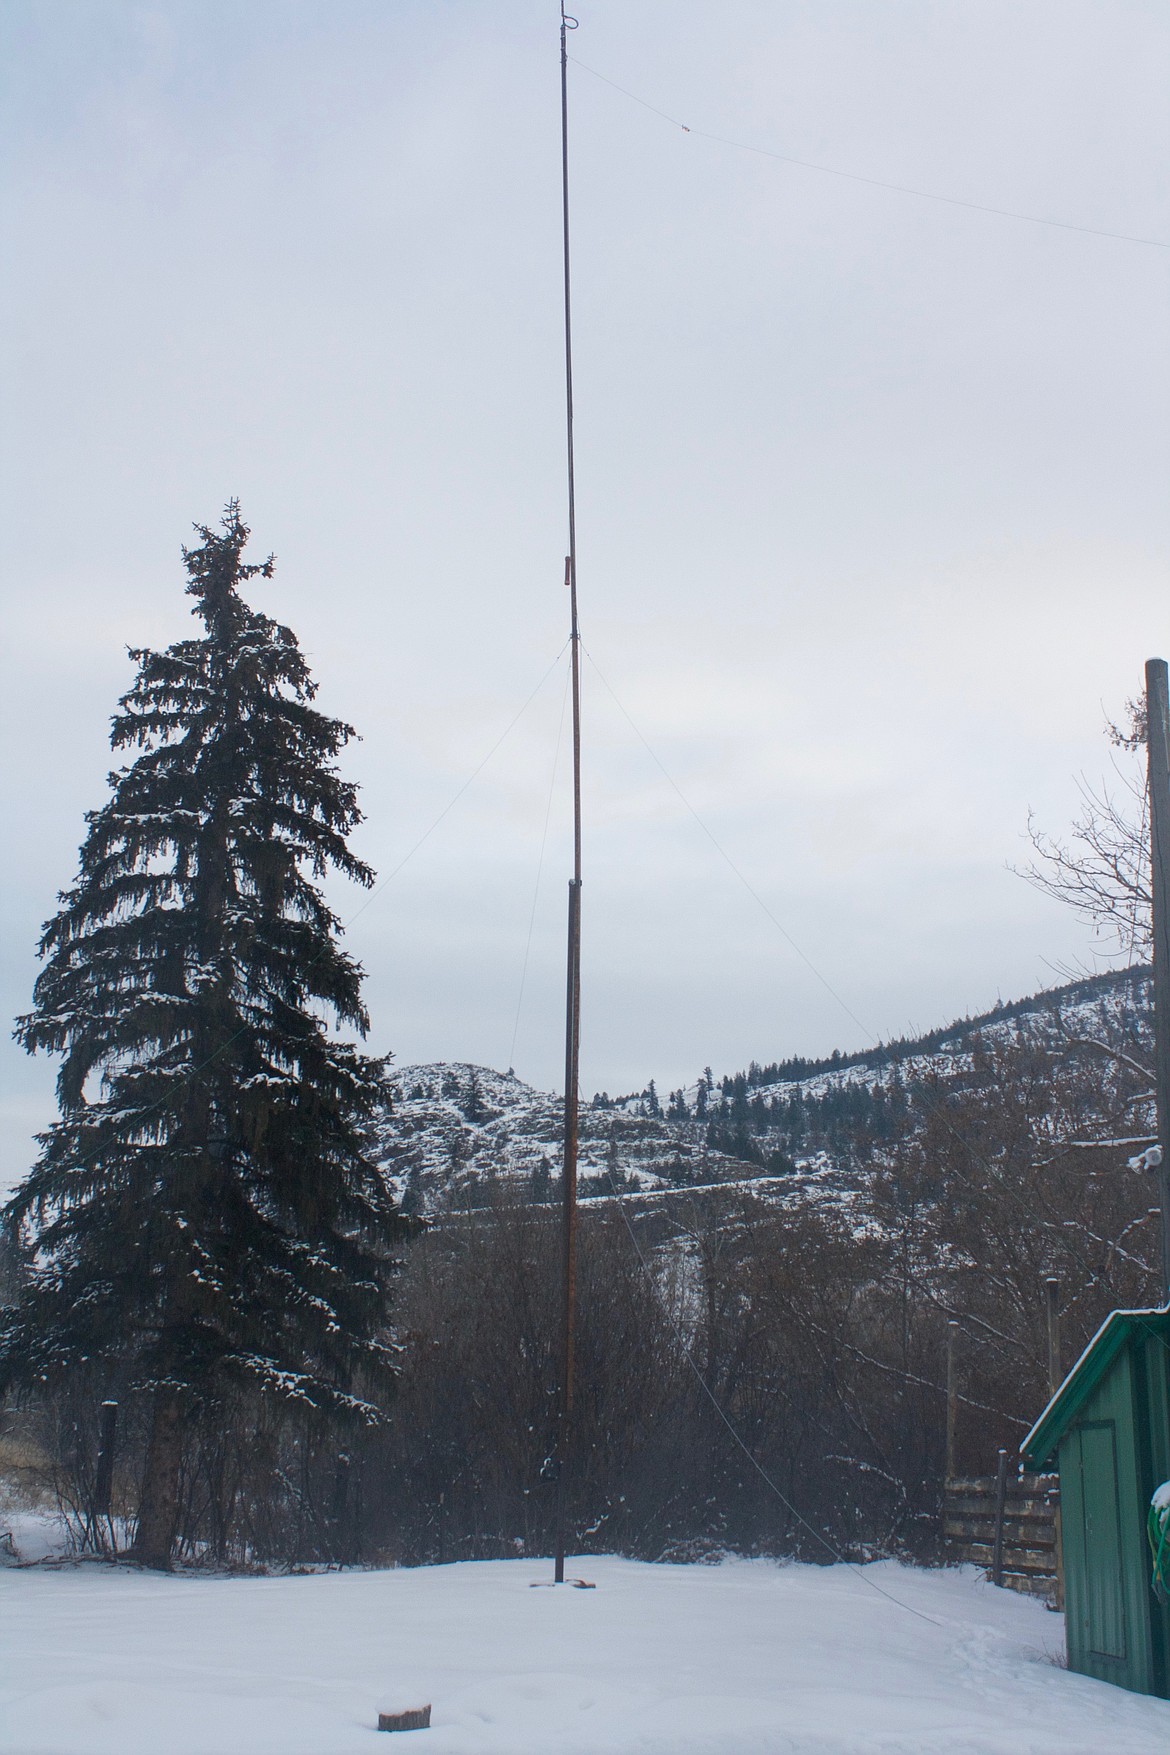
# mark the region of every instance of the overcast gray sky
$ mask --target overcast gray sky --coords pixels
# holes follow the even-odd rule
[[[1120,0],[580,0],[574,56],[693,130],[687,134],[576,65],[571,67],[580,591],[588,651],[679,789],[816,969],[809,968],[736,879],[587,665],[584,1087],[617,1091],[925,1027],[1045,985],[1092,949],[1085,928],[1012,875],[1030,805],[1055,830],[1075,812],[1075,775],[1104,769],[1103,710],[1120,713],[1150,654],[1170,655],[1169,251],[947,206],[801,168],[697,132],[986,205],[1168,241],[1170,9]],[[131,676],[125,646],[181,638],[188,624],[178,546],[234,493],[278,573],[254,598],[297,629],[331,709],[362,732],[346,766],[364,788],[360,851],[388,876],[451,800],[555,660],[565,638],[557,7],[548,0],[195,0],[156,4],[7,0],[0,14],[5,255],[2,564],[6,604],[3,1009],[28,1006],[37,928],[74,872],[83,812],[104,797],[109,714]],[[563,661],[483,771],[348,935],[368,971],[373,1045],[398,1057],[481,1060],[552,1088],[559,1080],[568,821],[563,749],[518,1029],[517,1003],[563,695]],[[53,1067],[3,1052],[3,1176],[28,1167],[30,1131],[51,1117]]]

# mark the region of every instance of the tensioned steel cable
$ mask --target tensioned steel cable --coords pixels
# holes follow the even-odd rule
[[[374,887],[360,907],[342,924],[341,931],[346,931],[399,874],[435,831],[488,764],[523,716],[561,660],[570,641],[566,641],[531,693],[487,753],[423,834],[385,878]]]
[[[739,1449],[760,1477],[797,1523],[820,1544],[836,1563],[845,1566],[872,1589],[894,1605],[944,1631],[945,1625],[884,1589],[859,1566],[845,1558],[830,1539],[803,1516],[786,1496],[743,1439],[698,1366],[682,1329],[665,1298],[642,1249],[628,1215],[622,1196],[609,1172],[610,1185],[639,1263],[695,1380]]]
[[[1170,249],[1170,241],[1114,231],[996,206],[897,183],[809,160],[688,125],[574,56],[569,56],[582,70],[685,133],[786,164],[913,198],[931,201],[996,217],[1159,249]]]
[[[509,1069],[513,1068],[536,916],[550,821],[561,748],[571,673],[567,668],[546,806],[527,934],[508,1061]]]
[[[393,869],[370,893],[359,908],[339,926],[342,935],[400,873],[436,830],[497,752],[536,698],[563,657],[570,642],[566,641],[522,705],[482,759],[419,838]],[[215,1048],[207,1058],[190,1069],[182,1082],[187,1085],[231,1047],[251,1027],[245,1024]],[[172,1099],[168,1096],[142,1111],[143,1120],[169,1107]],[[90,1151],[79,1155],[75,1161],[76,1167],[85,1166],[105,1148],[99,1144]]]
[[[693,806],[647,739],[586,646],[582,641],[583,650],[592,668],[635,735],[684,806],[732,872],[794,952],[873,1046],[880,1047],[881,1041],[877,1034],[862,1021],[779,919]],[[1009,1177],[1002,1174],[959,1130],[943,1108],[920,1091],[919,1100],[923,1109],[939,1123],[1016,1207],[1017,1211],[1032,1224],[1036,1218]],[[956,1173],[960,1179],[974,1186],[968,1173],[958,1166]]]

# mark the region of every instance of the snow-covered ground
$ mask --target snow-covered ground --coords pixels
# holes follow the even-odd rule
[[[1151,1755],[1170,1746],[1170,1704],[1129,1694],[1059,1668],[1062,1622],[1039,1605],[985,1585],[973,1569],[923,1573],[883,1562],[864,1571],[732,1561],[716,1566],[671,1567],[592,1557],[577,1564],[596,1590],[532,1588],[551,1568],[529,1560],[281,1578],[160,1577],[94,1565],[0,1571],[0,1748],[12,1755],[338,1755],[375,1748],[377,1713],[433,1703],[432,1729],[414,1734],[419,1755],[613,1755],[870,1755]]]

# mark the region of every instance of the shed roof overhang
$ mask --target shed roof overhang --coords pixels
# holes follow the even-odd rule
[[[1108,1316],[1049,1402],[1021,1445],[1021,1455],[1035,1469],[1043,1469],[1053,1459],[1062,1437],[1100,1383],[1111,1365],[1128,1341],[1138,1333],[1155,1333],[1170,1343],[1170,1309],[1169,1305],[1155,1309],[1117,1310]]]

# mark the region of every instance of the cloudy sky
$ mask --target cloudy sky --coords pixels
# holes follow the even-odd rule
[[[1087,929],[1013,875],[1030,807],[1055,831],[1076,811],[1075,777],[1107,766],[1103,713],[1121,713],[1149,655],[1170,653],[1170,249],[974,211],[803,168],[774,153],[983,205],[1169,242],[1170,14],[1163,4],[1093,0],[581,0],[571,68],[580,580],[587,664],[584,1087],[614,1092],[922,1028],[1044,986],[1093,952]],[[507,1066],[544,1087],[559,1080],[567,839],[565,750],[550,794],[565,687],[557,7],[548,0],[7,1],[3,8],[3,412],[4,1010],[28,1006],[38,926],[73,873],[84,811],[104,797],[109,712],[132,676],[124,648],[186,633],[179,544],[234,494],[278,574],[254,599],[297,629],[331,709],[363,734],[346,765],[364,788],[360,851],[390,877],[497,744],[482,770],[376,899],[336,892],[369,981],[373,1044],[404,1062],[443,1057]],[[2,1174],[27,1167],[30,1131],[52,1115],[52,1068],[5,1048]]]

